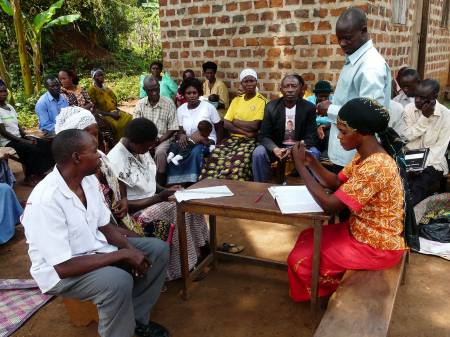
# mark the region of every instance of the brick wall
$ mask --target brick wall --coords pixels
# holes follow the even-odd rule
[[[427,49],[425,67],[425,77],[432,78],[439,80],[442,89],[440,94],[443,94],[444,89],[447,84],[450,59],[450,32],[447,26],[444,28],[440,27],[442,15],[442,9],[444,5],[444,0],[431,0],[430,13],[427,40]]]
[[[377,1],[293,0],[244,0],[233,1],[219,0],[215,1],[201,0],[160,0],[161,36],[163,43],[164,66],[177,79],[185,68],[192,68],[201,77],[201,65],[204,61],[212,60],[219,64],[218,76],[224,79],[231,91],[237,90],[239,72],[245,67],[252,67],[258,72],[260,91],[269,97],[277,96],[280,80],[284,74],[295,72],[302,74],[310,87],[318,80],[323,79],[336,83],[344,58],[334,34],[336,19],[349,6],[359,6],[368,12],[370,35],[379,51],[385,56],[394,71],[406,64],[410,64],[410,53],[416,0],[410,0],[407,25],[391,24],[391,0]],[[433,0],[432,13],[433,20],[428,36],[429,42],[438,45],[431,47],[427,55],[427,76],[447,74],[449,54],[448,30],[438,29],[434,24],[440,4],[444,0]]]

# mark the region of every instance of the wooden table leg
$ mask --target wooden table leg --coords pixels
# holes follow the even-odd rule
[[[209,215],[210,236],[210,247],[211,253],[213,256],[213,267],[216,268],[217,266],[217,241],[216,220],[216,216],[214,215]]]
[[[188,298],[189,276],[189,267],[187,245],[186,227],[185,218],[185,212],[183,211],[181,206],[177,202],[177,220],[178,234],[179,246],[181,269],[183,281],[182,298],[186,301]]]
[[[313,257],[312,271],[311,288],[311,309],[315,312],[318,307],[318,283],[319,279],[320,259],[321,240],[322,232],[322,223],[314,221],[314,234]]]

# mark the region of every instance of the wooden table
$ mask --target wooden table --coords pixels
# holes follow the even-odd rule
[[[216,223],[216,216],[220,216],[292,225],[297,226],[311,225],[314,229],[314,244],[311,291],[311,308],[316,311],[318,300],[318,287],[320,256],[320,249],[322,229],[322,224],[331,223],[332,217],[324,213],[288,214],[283,215],[267,189],[273,184],[211,179],[205,179],[189,187],[190,189],[225,185],[233,192],[235,196],[198,200],[190,200],[177,203],[177,217],[182,275],[184,282],[182,293],[183,299],[187,300],[189,288],[194,279],[203,271],[205,267],[211,265],[216,266],[218,254],[231,258],[245,260],[280,268],[286,269],[286,263],[241,255],[217,252]],[[209,215],[211,253],[203,260],[197,268],[190,273],[188,262],[185,216],[186,212]],[[259,202],[254,202],[261,193],[265,193]]]

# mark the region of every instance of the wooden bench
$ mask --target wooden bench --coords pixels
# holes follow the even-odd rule
[[[76,300],[77,299],[64,298],[63,301],[66,307],[71,323],[75,326],[86,326],[93,322],[99,322],[97,307],[92,303],[93,302]]]
[[[387,334],[399,285],[405,282],[406,263],[408,258],[408,253],[405,253],[400,263],[391,269],[376,271],[347,271],[344,276],[337,290],[330,298],[327,309],[313,337],[385,337]]]

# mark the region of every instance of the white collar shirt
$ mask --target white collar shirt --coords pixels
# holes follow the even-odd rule
[[[414,103],[415,100],[414,97],[408,97],[402,90],[397,96],[393,98],[394,101],[400,103],[403,107],[407,107],[405,106],[411,103]]]
[[[54,266],[69,260],[74,257],[97,253],[107,253],[116,251],[117,247],[109,244],[103,234],[99,231],[99,227],[109,224],[111,214],[106,204],[97,179],[94,175],[85,177],[82,181],[82,185],[88,206],[85,207],[75,193],[71,191],[55,165],[55,169],[35,187],[28,200],[22,220],[29,249],[28,251],[32,264],[30,272],[43,293],[53,288],[60,280]]]
[[[450,110],[438,102],[436,104],[433,115],[427,118],[422,114],[421,110],[417,109],[414,103],[409,104],[405,108],[403,115],[402,123],[399,134],[406,143],[406,149],[411,150],[422,148],[428,148],[429,152],[425,166],[433,166],[437,171],[442,171],[444,175],[448,173],[448,166],[445,154],[449,144],[450,138]]]
[[[349,151],[344,150],[337,139],[338,131],[336,124],[337,116],[340,109],[346,102],[354,98],[365,97],[376,100],[386,108],[389,109],[390,105],[391,89],[391,74],[390,69],[384,58],[379,53],[375,48],[371,40],[369,40],[351,55],[346,55],[345,64],[340,74],[333,98],[327,114],[331,122],[328,150],[330,161],[337,165],[344,166],[354,157],[355,150]]]
[[[141,155],[134,155],[119,141],[109,153],[107,156],[111,164],[111,167],[118,179],[125,183],[127,190],[127,198],[130,200],[137,200],[152,197],[156,192],[156,166],[151,156],[148,152]]]

